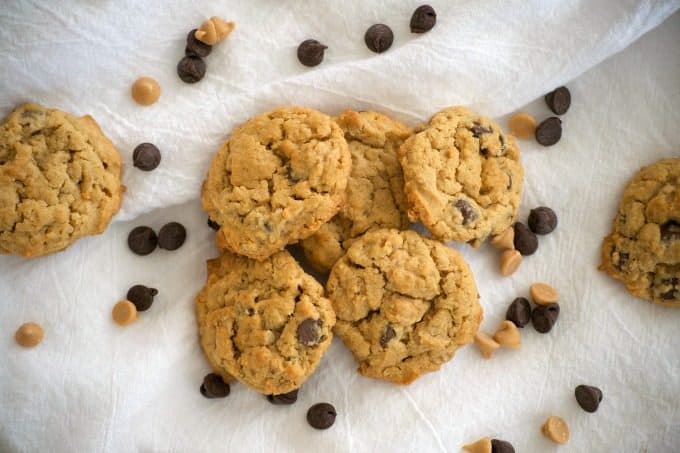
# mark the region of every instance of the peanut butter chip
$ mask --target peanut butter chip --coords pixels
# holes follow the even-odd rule
[[[522,261],[522,256],[520,252],[516,250],[505,250],[501,253],[500,260],[500,273],[504,276],[508,276],[514,273],[519,267]]]
[[[478,331],[474,338],[475,343],[478,347],[482,356],[486,359],[490,359],[493,354],[500,346],[492,337],[484,332]]]
[[[493,338],[498,344],[504,347],[514,348],[515,349],[520,348],[521,344],[521,338],[519,330],[515,324],[512,321],[504,320]]]
[[[15,340],[20,346],[28,348],[33,347],[37,345],[41,342],[44,337],[44,332],[41,326],[37,324],[32,322],[28,322],[20,326],[17,330],[15,334]]]
[[[131,302],[127,300],[124,300],[117,303],[114,307],[112,311],[112,317],[114,321],[121,326],[125,326],[130,324],[134,322],[137,318],[137,310],[135,305]]]
[[[511,226],[501,233],[495,236],[491,240],[491,244],[495,247],[502,250],[510,250],[514,249],[514,228]]]
[[[569,427],[563,419],[557,416],[550,416],[541,427],[542,433],[548,438],[554,442],[560,444],[564,444],[568,442],[570,437]]]
[[[150,105],[156,102],[160,96],[161,90],[157,81],[149,77],[139,77],[133,84],[131,90],[131,94],[133,98],[138,104],[146,106]]]
[[[521,139],[529,139],[535,136],[536,124],[536,120],[529,114],[525,112],[518,112],[511,116],[508,121],[508,126],[511,134]]]
[[[530,290],[530,294],[534,302],[539,305],[547,305],[552,303],[556,303],[559,299],[559,295],[556,289],[545,283],[538,282],[531,285]]]
[[[209,45],[214,45],[224,40],[232,32],[235,27],[235,22],[227,22],[216,16],[214,16],[203,22],[194,35],[196,39]]]
[[[487,438],[483,438],[471,443],[463,446],[463,449],[471,453],[492,453],[492,446],[491,439]]]

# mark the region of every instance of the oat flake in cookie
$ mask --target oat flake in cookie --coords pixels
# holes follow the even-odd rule
[[[255,117],[236,129],[214,157],[202,190],[202,203],[210,218],[222,226],[217,234],[217,243],[220,248],[261,260],[280,250],[286,245],[310,236],[337,213],[344,202],[346,188],[351,166],[351,157],[342,130],[331,118],[320,112],[308,108],[286,107]]]
[[[472,342],[482,317],[476,285],[468,265],[457,251],[438,242],[422,237],[415,232],[382,229],[369,232],[354,242],[345,255],[334,266],[327,283],[327,295],[331,299],[338,321],[334,331],[352,352],[359,365],[359,372],[366,376],[404,384],[410,383],[424,373],[437,370],[452,357],[460,346]]]
[[[404,173],[405,191],[409,205],[409,216],[413,221],[420,220],[437,239],[467,242],[478,247],[488,236],[502,233],[511,225],[516,217],[522,193],[524,172],[520,160],[520,152],[513,137],[504,135],[497,124],[462,107],[451,107],[436,114],[400,147],[399,154]]]
[[[680,308],[680,157],[662,160],[641,169],[633,178],[625,189],[611,232],[603,241],[600,268],[614,278],[623,282],[632,295],[658,304]]]
[[[0,252],[28,257],[35,257],[62,250],[81,237],[102,233],[120,206],[124,187],[120,183],[121,169],[120,156],[112,143],[102,132],[93,118],[89,116],[77,117],[61,111],[28,103],[20,106],[10,113],[0,126]]]
[[[232,376],[259,392],[268,395],[284,394],[300,387],[315,369],[331,342],[335,316],[329,300],[323,297],[323,289],[319,283],[304,272],[288,252],[282,251],[263,261],[258,261],[228,253],[208,262],[208,275],[206,284],[195,300],[202,349],[214,370],[226,380]]]

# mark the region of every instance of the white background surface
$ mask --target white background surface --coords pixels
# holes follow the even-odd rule
[[[248,451],[459,451],[461,445],[485,435],[510,440],[518,452],[668,452],[680,450],[680,312],[632,299],[621,286],[597,271],[600,239],[608,232],[623,186],[639,167],[663,157],[680,155],[680,15],[675,15],[620,54],[581,74],[656,25],[680,6],[679,1],[432,1],[439,15],[436,29],[420,38],[408,33],[408,20],[418,1],[276,2],[146,2],[94,1],[4,1],[0,12],[0,114],[22,101],[32,100],[96,118],[129,163],[133,146],[142,141],[156,142],[164,154],[160,168],[145,174],[127,165],[125,179],[129,189],[121,214],[103,235],[82,240],[63,253],[31,261],[5,256],[0,259],[0,451],[139,451],[143,452]],[[273,407],[263,397],[236,384],[227,400],[205,400],[197,390],[208,367],[198,346],[192,300],[205,278],[204,261],[217,253],[196,196],[211,155],[233,126],[266,108],[289,103],[309,105],[334,114],[347,107],[380,109],[414,125],[447,104],[466,104],[505,123],[504,114],[524,108],[540,119],[551,115],[541,99],[525,104],[567,81],[574,103],[563,119],[564,139],[548,149],[531,142],[521,142],[526,179],[521,218],[537,205],[553,206],[561,221],[555,233],[541,238],[539,250],[509,279],[498,275],[496,251],[458,246],[473,267],[485,311],[484,330],[494,331],[512,298],[527,295],[529,283],[539,279],[554,284],[562,294],[560,319],[551,333],[543,336],[526,327],[521,351],[501,351],[491,361],[483,361],[474,347],[463,348],[450,364],[404,388],[359,377],[352,357],[337,340],[292,407]],[[237,21],[237,31],[208,57],[208,76],[191,87],[178,80],[173,67],[182,55],[186,32],[212,13]],[[189,240],[180,250],[137,257],[126,249],[127,232],[138,224],[157,228],[174,219],[187,225]],[[136,282],[160,289],[153,307],[133,326],[121,328],[110,322],[110,308]],[[159,103],[149,108],[136,107],[128,97],[129,84],[142,73],[158,78],[164,91]],[[375,56],[363,47],[363,31],[374,22],[386,22],[395,30],[395,44],[387,54]],[[322,66],[308,71],[295,61],[295,46],[310,36],[331,46]],[[318,401],[332,402],[340,413],[334,427],[321,433],[305,422],[306,408]],[[564,417],[572,428],[571,443],[555,447],[538,432],[542,421],[552,413]],[[37,349],[24,351],[13,343],[14,329],[30,319],[44,325],[47,337]],[[583,413],[572,396],[575,385],[595,384],[604,390],[604,402],[596,414]]]

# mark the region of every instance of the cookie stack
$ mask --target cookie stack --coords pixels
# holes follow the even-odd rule
[[[355,356],[361,374],[406,385],[425,372],[433,371],[452,358],[457,348],[472,341],[483,315],[472,271],[459,253],[438,241],[452,240],[478,245],[488,237],[506,230],[516,217],[523,184],[523,172],[514,138],[504,135],[496,124],[461,107],[443,110],[415,130],[380,113],[347,111],[335,119],[312,109],[289,106],[253,118],[235,130],[215,155],[202,189],[202,203],[217,231],[216,241],[223,254],[208,263],[208,280],[196,300],[201,345],[213,369],[227,381],[235,378],[261,393],[279,395],[298,389],[316,367],[336,333]],[[303,270],[284,248],[298,242],[312,267],[330,273],[325,289]],[[415,220],[424,223],[435,239],[426,238],[408,228]]]

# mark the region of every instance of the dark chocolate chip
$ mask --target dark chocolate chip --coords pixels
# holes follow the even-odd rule
[[[367,29],[364,39],[367,46],[370,50],[376,53],[381,53],[387,50],[391,47],[394,38],[392,30],[386,24],[375,24]]]
[[[200,387],[200,391],[203,396],[210,399],[215,398],[223,398],[229,395],[230,391],[230,387],[229,384],[225,383],[220,376],[214,373],[210,373],[204,377],[203,383]]]
[[[207,223],[210,228],[216,231],[218,231],[219,230],[221,226],[216,222],[210,218],[208,218]]]
[[[532,255],[538,249],[538,240],[536,235],[525,225],[520,222],[514,223],[514,247],[524,256]]]
[[[294,404],[297,400],[298,393],[298,389],[294,390],[285,394],[271,395],[267,395],[267,399],[271,404],[278,405],[290,405]]]
[[[544,146],[551,146],[555,144],[560,140],[562,133],[562,129],[561,120],[557,117],[550,117],[539,124],[535,132],[535,137],[538,143]]]
[[[187,37],[185,51],[185,56],[197,56],[203,58],[207,57],[211,52],[212,46],[201,41],[196,38],[195,35],[196,29],[190,31]]]
[[[482,134],[487,134],[492,132],[492,130],[493,129],[482,126],[481,124],[475,123],[470,129],[470,130],[475,138],[479,138]]]
[[[474,221],[479,217],[477,213],[469,202],[462,199],[460,199],[455,202],[454,206],[461,212],[463,219],[463,225],[466,225]]]
[[[661,299],[666,300],[671,300],[675,299],[675,292],[677,292],[673,289],[670,290],[661,294]]]
[[[304,41],[298,46],[297,53],[298,60],[304,65],[310,67],[316,66],[323,61],[325,51],[328,47],[316,40],[312,39],[309,39]]]
[[[136,307],[138,311],[143,311],[148,310],[151,306],[153,302],[154,297],[158,294],[158,290],[154,288],[147,287],[144,285],[134,285],[128,290],[126,299],[133,303]]]
[[[335,407],[328,403],[317,403],[310,407],[307,413],[307,421],[313,428],[320,429],[326,429],[333,425],[337,415]]]
[[[539,305],[534,308],[532,314],[532,323],[536,331],[540,333],[547,333],[552,329],[558,318],[560,312],[560,308],[557,302],[545,305]]]
[[[575,388],[575,398],[582,409],[588,412],[592,413],[596,412],[603,397],[602,391],[597,387],[585,385],[580,385]]]
[[[492,453],[515,453],[515,448],[508,442],[503,440],[495,439],[491,439],[492,449]]]
[[[321,321],[308,318],[300,323],[297,329],[297,334],[299,342],[306,346],[312,346],[318,343],[320,338],[319,337],[318,331],[321,325]]]
[[[543,235],[551,233],[556,228],[558,221],[556,214],[550,207],[539,207],[531,210],[528,220],[528,225],[532,232]]]
[[[620,270],[628,263],[629,259],[629,254],[624,252],[619,252],[619,259],[617,264],[617,268]]]
[[[185,227],[181,224],[177,222],[170,222],[163,226],[158,233],[158,246],[163,249],[172,251],[181,247],[185,241],[187,235]]]
[[[193,55],[188,55],[180,60],[177,66],[177,72],[181,80],[187,83],[195,83],[201,80],[205,76],[206,70],[206,65],[204,61],[201,57]]]
[[[395,338],[396,334],[395,330],[389,325],[388,325],[383,333],[380,338],[380,344],[384,349],[390,341],[394,338]]]
[[[531,321],[531,305],[527,298],[521,297],[517,297],[510,305],[506,313],[506,319],[514,323],[517,327],[522,328]]]
[[[563,86],[555,89],[555,90],[545,95],[545,99],[546,103],[552,112],[558,115],[562,115],[567,112],[570,106],[571,101],[571,97],[570,92],[567,88]]]
[[[680,240],[680,223],[674,220],[669,220],[671,221],[666,222],[660,226],[660,230],[661,240],[667,242],[673,240]]]
[[[410,21],[410,29],[412,33],[424,33],[432,29],[436,23],[436,11],[429,5],[421,5],[414,11]]]
[[[128,236],[128,247],[135,253],[142,256],[147,255],[154,251],[158,242],[158,238],[155,232],[149,226],[138,226],[131,231]]]
[[[133,166],[144,171],[150,171],[156,168],[159,164],[161,160],[161,154],[158,148],[154,145],[150,143],[142,143],[135,147],[133,154]]]

